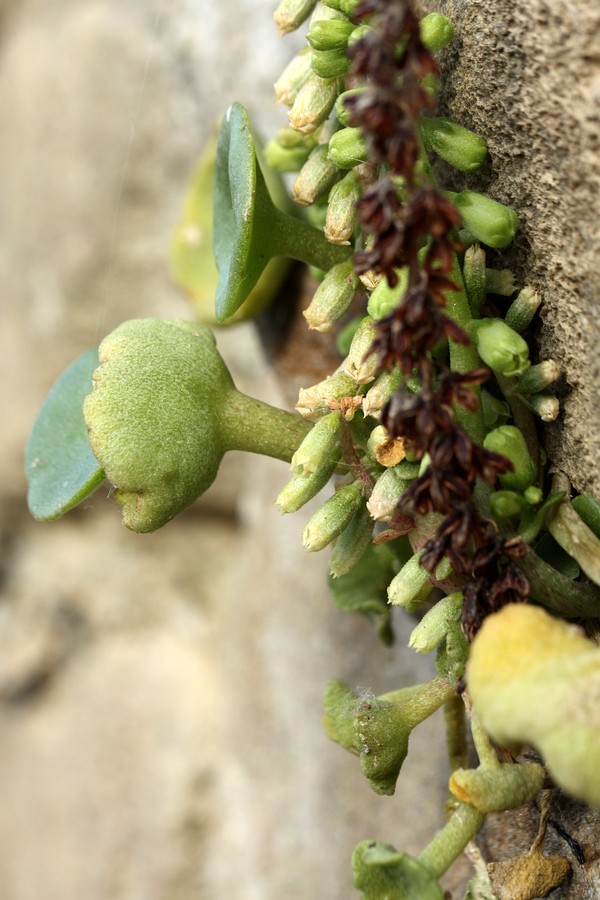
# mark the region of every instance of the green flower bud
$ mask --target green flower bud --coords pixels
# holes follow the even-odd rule
[[[275,504],[279,506],[282,513],[291,513],[297,511],[319,493],[328,482],[334,471],[338,460],[334,457],[313,473],[308,475],[294,475],[277,496]]]
[[[408,646],[420,653],[429,653],[445,638],[448,632],[453,625],[460,622],[463,604],[463,595],[460,591],[451,594],[440,600],[426,613],[410,635]]]
[[[356,170],[352,169],[336,184],[332,187],[329,195],[324,232],[328,240],[337,244],[349,244],[358,222],[357,202],[362,192],[361,180]]]
[[[347,261],[336,265],[331,268],[317,289],[309,306],[303,313],[310,329],[322,332],[329,331],[333,326],[344,314],[350,306],[360,285],[359,279],[354,269],[352,261]]]
[[[514,471],[500,475],[499,479],[503,487],[509,490],[521,492],[534,482],[537,472],[536,465],[529,454],[524,436],[517,427],[510,425],[504,425],[488,433],[485,438],[483,444],[486,449],[500,454],[506,457],[513,463]]]
[[[486,253],[476,242],[466,250],[464,258],[463,277],[471,311],[473,318],[477,318],[486,298]]]
[[[492,514],[495,518],[503,520],[519,516],[524,510],[527,503],[524,497],[520,494],[513,491],[504,490],[493,492],[490,496],[490,507]]]
[[[368,34],[373,32],[373,30],[369,25],[364,24],[358,26],[354,28],[348,40],[348,48],[352,47],[356,42],[360,40]]]
[[[339,0],[339,4],[337,8],[348,17],[352,18],[355,10],[360,0]]]
[[[291,127],[305,135],[312,134],[327,118],[332,109],[338,94],[338,78],[325,79],[313,72],[304,82],[299,89],[289,112],[289,122]]]
[[[421,566],[422,551],[418,551],[410,558],[388,586],[388,598],[390,603],[394,605],[408,606],[413,601],[422,594],[424,588],[430,584],[430,573]],[[435,573],[435,578],[440,581],[448,577],[452,570],[450,563],[445,557],[439,565]]]
[[[410,485],[410,480],[404,479],[398,474],[397,467],[393,467],[386,470],[379,476],[367,503],[367,508],[374,520],[389,523],[397,512],[398,504],[400,499]]]
[[[554,395],[542,393],[527,395],[522,395],[521,398],[529,408],[533,412],[544,422],[550,422],[555,421],[559,414],[560,408],[560,404],[558,398]]]
[[[337,539],[330,560],[329,572],[335,579],[350,573],[360,561],[371,544],[373,528],[373,524],[368,511],[363,504],[350,523]]]
[[[507,311],[505,318],[506,323],[514,330],[519,333],[524,332],[531,322],[535,314],[541,303],[541,299],[535,290],[530,287],[525,287],[520,292]]]
[[[351,97],[364,93],[366,87],[358,87],[342,92],[338,97],[335,104],[335,113],[338,120],[342,126],[351,126],[349,107],[346,104],[346,100]]]
[[[325,50],[321,51],[313,50],[311,64],[313,71],[322,78],[336,78],[344,76],[350,67],[351,61],[344,50]]]
[[[395,900],[410,900],[415,897],[421,900],[443,900],[444,893],[437,881],[427,868],[406,854],[397,852],[392,845],[372,840],[366,840],[357,845],[352,856],[354,886],[360,891],[362,900],[384,900],[384,898],[395,898]]]
[[[529,348],[525,340],[501,319],[489,319],[472,322],[468,329],[477,344],[477,349],[480,357],[491,369],[507,376],[517,376],[522,374],[530,367],[529,354]]]
[[[346,46],[349,37],[355,26],[345,18],[337,18],[329,20],[318,20],[312,23],[307,34],[307,40],[313,49],[318,51],[343,50]]]
[[[403,267],[394,271],[398,277],[398,283],[393,288],[389,286],[387,279],[383,278],[377,285],[369,297],[367,308],[370,316],[374,319],[381,319],[388,315],[398,307],[408,286],[409,272],[408,267]]]
[[[466,190],[460,193],[446,192],[451,201],[457,206],[466,227],[476,239],[493,248],[502,248],[507,246],[513,239],[518,227],[518,217],[514,211],[500,203],[473,191]]]
[[[431,13],[422,18],[419,24],[421,40],[427,50],[434,53],[444,48],[454,38],[454,28],[450,20],[441,14],[435,13]]]
[[[270,168],[280,173],[298,172],[306,162],[310,151],[307,147],[300,145],[293,147],[284,147],[277,140],[273,139],[266,144],[264,150],[265,160]]]
[[[368,158],[366,141],[360,128],[343,128],[332,136],[329,142],[329,156],[340,169],[350,169],[360,163],[366,162]]]
[[[316,0],[281,0],[274,14],[274,20],[280,34],[285,34],[295,30],[306,20],[313,10],[316,4]]]
[[[434,151],[439,156],[461,171],[470,172],[480,168],[487,158],[487,146],[484,140],[476,134],[446,118],[436,117],[425,117],[420,120],[419,129],[426,149]]]
[[[362,493],[358,484],[352,484],[341,487],[315,512],[305,527],[303,532],[302,539],[304,547],[311,552],[322,550],[338,536],[350,523],[362,501]]]
[[[497,270],[489,267],[486,271],[486,292],[503,296],[511,296],[515,290],[514,276],[512,271],[508,269]]]
[[[306,432],[300,432],[295,417],[240,394],[235,388],[208,327],[188,322],[145,319],[125,322],[103,341],[99,349],[100,365],[93,376],[94,390],[84,401],[84,415],[92,450],[115,488],[115,497],[123,508],[124,525],[141,533],[159,528],[193,502],[214,480],[223,454],[230,449],[242,449],[288,459]]]
[[[357,708],[355,720],[355,747],[360,753],[362,771],[376,794],[391,795],[395,792],[396,782],[402,765],[408,752],[409,737],[413,729],[445,703],[454,692],[454,688],[441,678],[436,677],[429,682],[363,701]]]
[[[302,417],[308,419],[316,419],[329,413],[332,409],[357,408],[362,404],[362,396],[357,395],[356,383],[353,378],[343,371],[338,371],[321,382],[309,388],[300,389],[298,401],[295,408]]]
[[[539,488],[534,485],[530,485],[523,493],[523,497],[528,505],[536,505],[542,502],[543,496],[543,491]]]
[[[328,193],[332,186],[338,179],[341,173],[337,166],[328,158],[327,145],[319,145],[312,150],[293,185],[293,198],[300,206],[309,206],[317,200]]]
[[[494,741],[503,746],[519,743],[533,744],[541,753],[550,775],[559,786],[577,798],[596,807],[600,806],[600,729],[595,711],[600,689],[600,649],[580,629],[550,615],[541,608],[527,604],[511,604],[487,618],[473,641],[467,674],[470,695],[482,725]]]
[[[402,374],[398,366],[394,366],[391,370],[382,372],[376,379],[372,386],[367,392],[363,401],[363,411],[365,416],[378,417],[386,404],[391,397],[401,386],[403,379]]]
[[[333,459],[337,462],[340,455],[339,434],[341,422],[341,412],[332,412],[317,421],[302,442],[292,457],[291,464],[292,472],[296,475],[306,476],[313,475]]]
[[[291,61],[280,76],[274,87],[276,102],[281,103],[289,107],[293,105],[301,88],[312,73],[310,48],[304,47]]]
[[[468,803],[484,814],[518,808],[534,800],[544,784],[546,774],[543,765],[534,763],[525,765],[509,764],[499,764],[495,766],[481,766],[476,769],[457,769],[451,775],[449,784],[450,790],[461,802]]]
[[[375,326],[371,317],[366,316],[361,322],[354,337],[349,353],[343,364],[343,370],[359,384],[365,384],[373,381],[378,371],[377,355],[369,352],[375,337]]]
[[[510,405],[505,401],[497,398],[484,388],[482,388],[480,397],[484,423],[488,429],[497,424],[500,419],[507,419],[510,415]]]
[[[519,392],[524,393],[537,393],[542,391],[559,378],[561,371],[559,366],[552,360],[545,360],[540,363],[532,366],[528,371],[523,374],[519,380],[518,387]]]

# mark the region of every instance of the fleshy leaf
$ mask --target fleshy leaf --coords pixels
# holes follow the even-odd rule
[[[65,370],[50,390],[37,416],[25,450],[25,470],[29,485],[28,504],[31,514],[40,521],[55,520],[87,498],[104,480],[104,472],[91,449],[83,416],[83,400],[92,389],[92,374],[98,364],[98,350],[94,349],[83,354]]]

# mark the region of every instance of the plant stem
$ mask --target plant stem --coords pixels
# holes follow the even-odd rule
[[[335,265],[348,260],[353,252],[351,247],[333,244],[326,239],[323,233],[300,219],[295,218],[274,208],[274,220],[271,226],[272,230],[271,244],[274,255],[288,256],[323,270],[327,271]]]
[[[455,812],[446,824],[418,856],[417,860],[429,870],[435,878],[440,878],[463,851],[469,842],[475,835],[485,819],[485,815],[469,804],[460,803]]]
[[[452,772],[458,768],[466,768],[468,764],[468,746],[466,736],[466,719],[464,702],[461,696],[454,694],[446,703],[444,709],[444,715],[446,730],[446,740],[449,763]]]
[[[488,735],[483,728],[476,713],[473,709],[471,712],[471,730],[473,738],[473,742],[479,759],[480,766],[490,769],[499,769],[501,764]]]
[[[529,581],[532,597],[542,606],[567,618],[590,617],[600,617],[600,588],[593,584],[571,581],[541,559],[531,548],[527,548],[527,554],[519,560],[519,565]]]
[[[538,470],[538,483],[540,479],[539,458],[539,444],[534,416],[519,396],[518,391],[518,379],[509,377],[496,372],[495,376],[498,384],[510,406],[515,426],[522,432],[528,451]]]
[[[457,254],[453,253],[454,261],[451,278],[458,287],[458,291],[449,291],[446,295],[446,310],[451,317],[465,332],[472,317]],[[481,365],[477,351],[473,343],[465,345],[449,339],[450,367],[453,372],[464,373],[476,368]],[[458,403],[454,409],[456,420],[469,434],[474,441],[481,444],[486,432],[480,405],[476,411],[468,411]],[[479,399],[480,390],[478,385],[472,389]]]
[[[311,429],[312,425],[298,415],[269,405],[235,390],[227,393],[218,418],[219,432],[223,446],[227,449],[240,450],[268,456],[289,462],[301,442]]]

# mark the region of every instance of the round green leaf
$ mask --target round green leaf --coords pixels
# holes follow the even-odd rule
[[[25,471],[29,486],[28,505],[31,513],[37,520],[50,521],[58,518],[89,496],[103,481],[104,473],[90,447],[83,415],[83,400],[92,388],[92,374],[98,365],[98,351],[94,349],[85,353],[67,368],[51,388],[37,416],[25,450]]]

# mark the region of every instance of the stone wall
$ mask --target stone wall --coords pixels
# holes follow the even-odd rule
[[[0,336],[3,439],[0,449],[2,572],[0,635],[0,894],[3,900],[217,900],[340,898],[351,896],[349,854],[358,839],[379,836],[415,853],[440,824],[446,776],[439,718],[417,729],[395,798],[374,797],[360,775],[358,761],[324,739],[319,702],[328,676],[377,692],[428,678],[432,665],[403,649],[411,624],[400,618],[398,648],[383,650],[366,624],[334,610],[324,584],[326,560],[303,553],[299,536],[310,511],[283,520],[271,502],[288,475],[281,463],[228,457],[217,482],[201,502],[157,535],[139,536],[125,532],[106,490],[56,525],[34,524],[25,511],[21,453],[36,407],[63,366],[125,318],[144,315],[191,316],[188,306],[168,281],[164,254],[190,172],[219,112],[234,98],[246,102],[266,134],[285,118],[271,103],[271,86],[291,53],[295,38],[278,39],[264,1],[207,4],[206,0],[4,0],[0,5],[0,173],[4,190],[0,213],[3,326]],[[471,0],[445,6],[459,24],[459,41],[444,63],[451,80],[444,101],[462,123],[482,131],[491,145],[492,165],[475,185],[516,206],[524,222],[518,247],[506,259],[545,293],[543,342],[565,367],[567,454],[576,445],[576,464],[559,455],[576,485],[594,487],[594,390],[598,390],[593,269],[595,242],[591,200],[598,176],[592,101],[598,78],[594,2],[561,4],[562,16],[539,0],[486,4]],[[251,327],[221,334],[219,342],[241,388],[275,403],[284,402]]]

